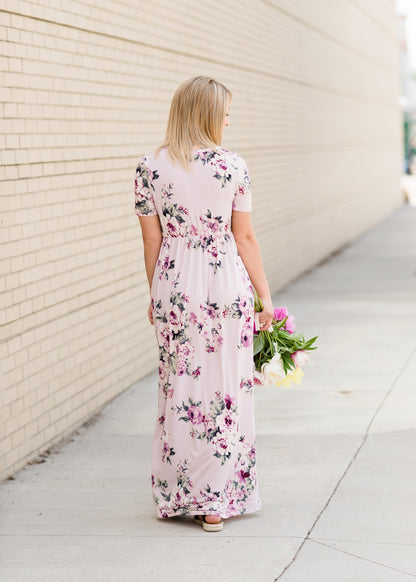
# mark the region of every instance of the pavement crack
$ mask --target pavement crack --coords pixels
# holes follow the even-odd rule
[[[416,353],[416,345],[409,355],[398,374],[387,391],[384,397],[372,417],[368,425],[364,435],[363,440],[361,444],[353,458],[353,461],[359,451],[362,447],[368,436],[369,431],[375,419],[385,403],[391,394],[394,387],[408,366],[410,362]]]
[[[411,351],[396,377],[393,381],[373,415],[366,429],[361,442],[335,486],[332,492],[324,505],[320,511],[306,535],[290,561],[273,581],[274,582],[278,582],[294,562],[302,549],[306,541],[310,539],[310,535],[334,496],[365,443],[368,437],[370,429],[375,419],[390,395],[393,389],[416,353],[416,345]],[[408,574],[412,576],[414,574]]]
[[[394,546],[394,545],[401,546],[409,546],[411,547],[416,546],[416,543],[394,542],[385,541],[369,540],[348,539],[332,538],[324,538],[321,537],[317,538],[310,538],[316,541],[339,542],[353,543],[366,544],[383,545]]]
[[[343,549],[335,547],[329,544],[326,544],[313,538],[309,538],[309,541],[326,547],[331,549],[348,555],[380,566],[389,569],[396,571],[408,576],[416,578],[416,574],[408,572],[402,570],[370,559],[353,553]]]

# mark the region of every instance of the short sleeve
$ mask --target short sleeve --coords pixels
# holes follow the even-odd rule
[[[156,215],[157,211],[154,200],[153,193],[155,189],[153,183],[158,177],[157,171],[151,171],[146,164],[146,160],[143,156],[139,161],[136,171],[135,182],[135,213],[139,216],[145,216]]]
[[[244,160],[240,156],[239,161],[239,165],[238,178],[235,191],[232,205],[232,209],[239,211],[251,212],[252,208],[251,195],[251,182],[247,166]]]

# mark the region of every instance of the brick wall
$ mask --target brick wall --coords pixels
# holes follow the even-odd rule
[[[220,3],[199,3],[189,0],[145,2],[141,0],[101,1],[3,0],[0,15],[0,115],[2,230],[1,253],[1,378],[0,479],[8,477],[158,365],[154,328],[147,323],[148,292],[139,224],[134,212],[133,183],[137,158],[156,147],[163,138],[170,100],[179,82],[194,74],[211,74],[228,85],[234,93],[230,128],[226,130],[223,146],[239,152],[248,162],[253,184],[253,220],[273,292],[379,221],[402,203],[399,182],[401,168],[397,30],[393,0],[313,0],[226,0]]]

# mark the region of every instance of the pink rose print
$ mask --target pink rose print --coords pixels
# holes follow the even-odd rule
[[[151,483],[154,503],[158,517],[215,513],[228,517],[254,511],[259,507],[257,487],[255,435],[252,420],[252,394],[255,380],[252,357],[254,293],[247,271],[237,251],[231,227],[232,211],[250,209],[250,180],[244,163],[238,154],[219,148],[198,150],[191,159],[192,179],[176,165],[174,171],[166,151],[146,156],[138,169],[135,193],[137,214],[157,214],[162,232],[162,241],[151,289],[151,303],[158,347],[159,387],[156,428],[158,436],[153,442]]]
[[[194,424],[200,424],[202,421],[203,416],[201,412],[197,406],[193,405],[188,408],[187,413],[189,420]]]

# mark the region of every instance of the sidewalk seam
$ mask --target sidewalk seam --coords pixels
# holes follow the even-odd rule
[[[310,535],[313,530],[334,496],[337,490],[347,474],[354,461],[360,452],[368,437],[370,428],[379,412],[388,398],[397,382],[405,371],[412,359],[416,353],[416,345],[410,353],[395,379],[393,381],[373,415],[364,434],[361,442],[338,481],[329,497],[313,523],[291,560],[283,569],[273,581],[274,582],[278,582],[295,561],[306,541],[310,539]]]
[[[416,578],[416,574],[410,573],[399,569],[370,559],[353,553],[346,550],[329,545],[322,542],[314,538],[309,538],[309,541],[319,544],[331,549],[348,555],[371,563],[381,566],[385,568],[395,570],[393,571],[399,572],[412,577]]]

